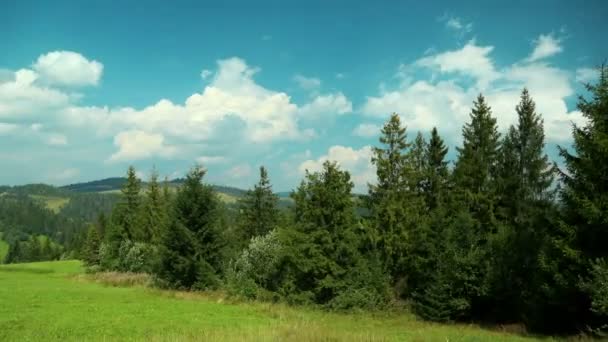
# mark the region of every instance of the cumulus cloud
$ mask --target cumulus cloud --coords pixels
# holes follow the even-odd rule
[[[448,74],[455,74],[474,77],[482,88],[486,86],[498,77],[493,61],[490,55],[494,48],[493,46],[481,46],[476,44],[475,40],[470,40],[465,46],[460,49],[444,52],[422,58],[415,62],[415,66],[431,68],[441,73]]]
[[[4,123],[0,122],[0,135],[3,135],[15,132],[19,127],[19,125],[10,123]]]
[[[12,81],[0,83],[0,118],[5,117],[14,117],[22,118],[45,114],[50,111],[66,107],[70,102],[70,96],[58,90],[46,87],[40,86],[35,83],[39,76],[37,72],[27,69],[21,69],[14,72]]]
[[[138,130],[129,130],[131,131],[120,132],[114,139],[114,144],[118,147],[118,151],[112,155],[108,160],[112,162],[121,161],[132,161],[147,158],[153,156],[171,157],[176,151],[174,147],[168,146],[166,145],[164,136],[162,134],[154,133],[149,133]]]
[[[296,74],[293,78],[293,79],[299,86],[301,88],[308,91],[318,89],[321,85],[321,81],[319,78],[309,77],[304,76],[300,74]]]
[[[468,115],[474,99],[480,92],[484,94],[492,108],[501,130],[506,130],[509,125],[516,122],[515,106],[518,102],[522,88],[527,87],[537,104],[537,110],[544,116],[547,139],[553,142],[562,142],[570,140],[570,122],[583,123],[583,119],[579,112],[568,110],[566,99],[574,94],[569,73],[541,61],[520,63],[515,63],[498,70],[490,54],[494,50],[494,46],[479,46],[472,40],[460,49],[439,53],[421,58],[407,66],[415,71],[426,69],[440,75],[430,80],[421,80],[403,83],[395,89],[382,91],[378,96],[368,97],[361,110],[364,114],[385,118],[392,112],[398,112],[410,130],[429,130],[436,125],[452,144],[460,143],[460,127],[469,120]],[[401,67],[396,73],[403,73]]]
[[[343,93],[339,92],[340,93],[321,95],[317,96],[310,102],[300,108],[298,112],[298,117],[305,119],[313,119],[326,118],[332,115],[339,115],[351,113],[353,110],[352,103]]]
[[[558,53],[562,52],[561,41],[553,36],[552,34],[541,34],[534,42],[535,46],[534,49],[526,61],[532,62],[552,56]]]
[[[372,150],[372,146],[365,146],[359,149],[354,149],[350,147],[340,145],[336,145],[329,148],[327,153],[315,160],[311,158],[300,163],[298,169],[302,175],[307,170],[310,172],[316,172],[322,170],[322,165],[326,160],[335,161],[339,164],[341,168],[350,172],[352,180],[355,186],[354,190],[359,193],[367,191],[367,184],[375,182],[376,176],[376,171],[375,166],[371,164]]]
[[[97,85],[101,77],[103,70],[103,65],[97,61],[93,60],[89,60],[80,54],[72,51],[55,51],[41,55],[33,65],[33,69],[40,74],[41,78],[46,82],[50,84],[55,84],[71,86]]]
[[[363,123],[357,126],[353,131],[353,135],[361,137],[368,138],[374,137],[379,135],[381,129],[380,125]]]

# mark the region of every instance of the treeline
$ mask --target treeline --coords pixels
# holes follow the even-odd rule
[[[608,114],[608,69],[602,66],[598,84],[586,86],[590,96],[579,98],[578,108],[589,121],[584,127],[573,126],[574,149],[559,148],[564,167],[560,169],[544,155],[544,124],[528,91],[524,89],[515,110],[518,121],[501,137],[489,104],[481,94],[474,103],[453,168],[446,159],[447,149],[437,129],[433,129],[428,140],[419,133],[411,140],[397,114],[392,115],[381,130],[380,145],[373,150],[372,162],[377,168],[377,184],[371,185],[363,217],[357,214],[350,174],[328,160],[320,172],[307,172],[299,187],[292,192],[293,208],[280,211],[265,168],[260,168],[260,180],[239,204],[236,220],[229,217],[211,187],[204,183],[205,169],[194,166],[175,194],[160,185],[154,172],[145,195],[141,196],[134,168],[130,168],[122,199],[108,219],[89,231],[86,247],[86,262],[95,269],[154,273],[159,286],[181,289],[212,289],[221,287],[238,296],[300,304],[313,304],[333,309],[382,309],[404,299],[421,318],[438,321],[524,322],[530,329],[554,333],[588,332],[600,334],[608,328]]]
[[[39,201],[20,191],[15,192],[4,192],[0,197],[0,230],[2,237],[9,245],[9,253],[2,262],[8,263],[50,260],[55,260],[61,257],[69,258],[80,257],[79,250],[83,244],[86,237],[83,232],[88,224],[83,220],[62,215],[45,208]]]
[[[48,236],[42,235],[31,235],[25,240],[15,240],[9,245],[9,249],[4,261],[6,263],[34,262],[41,261],[58,260],[64,252],[64,247],[52,241]]]

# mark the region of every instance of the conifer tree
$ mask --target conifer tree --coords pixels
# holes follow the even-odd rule
[[[141,208],[139,223],[141,225],[142,239],[143,242],[158,244],[160,241],[161,233],[166,222],[166,216],[164,200],[158,181],[158,173],[154,168],[151,173],[146,192]]]
[[[199,166],[195,166],[188,174],[184,182],[180,188],[175,199],[171,224],[163,240],[163,249],[160,275],[167,274],[173,274],[179,277],[178,273],[167,271],[167,267],[171,269],[171,260],[175,260],[189,271],[181,279],[173,278],[170,282],[184,287],[211,288],[218,285],[218,273],[223,260],[222,250],[224,246],[222,235],[217,226],[217,212],[218,200],[212,187],[202,183],[206,170]],[[196,276],[194,279],[189,272],[195,272]],[[194,266],[194,271],[190,268]]]
[[[288,269],[292,269],[283,291],[291,298],[311,296],[314,302],[334,307],[348,307],[382,302],[382,297],[383,275],[373,274],[359,250],[362,240],[357,228],[357,222],[354,205],[351,195],[353,184],[347,171],[342,171],[335,162],[325,161],[321,171],[314,173],[307,172],[305,178],[292,196],[295,202],[294,229],[288,230]],[[358,303],[354,303],[350,300],[348,291],[365,291],[369,298],[360,298]]]
[[[262,166],[260,168],[260,178],[253,190],[248,190],[240,204],[241,220],[241,224],[245,241],[249,241],[252,237],[264,235],[276,227],[278,216],[278,211],[277,207],[278,201],[278,197],[273,193],[266,168]]]
[[[135,168],[133,166],[129,166],[127,173],[127,181],[121,190],[123,197],[121,217],[121,221],[120,223],[123,227],[125,234],[128,239],[139,241],[143,240],[145,237],[137,221],[140,207],[140,196],[141,182],[136,174]]]
[[[91,226],[88,230],[87,236],[84,247],[83,256],[84,261],[88,266],[97,265],[100,263],[100,259],[99,250],[101,242],[98,232],[98,228]]]
[[[382,128],[379,140],[383,147],[373,147],[373,155],[371,161],[376,167],[377,173],[377,185],[370,185],[370,193],[371,209],[376,231],[376,247],[382,255],[382,261],[387,272],[394,277],[403,272],[403,264],[406,253],[407,233],[407,214],[405,203],[408,198],[408,187],[406,173],[407,153],[410,145],[407,141],[406,127],[402,127],[399,115],[394,113]]]
[[[436,128],[434,127],[431,132],[431,136],[426,150],[427,168],[427,181],[425,190],[427,206],[431,209],[438,207],[444,196],[444,192],[447,191],[448,171],[447,165],[448,163],[445,159],[448,149],[445,145]]]
[[[481,222],[482,233],[488,233],[493,230],[494,216],[494,205],[496,188],[498,156],[500,144],[500,135],[497,130],[496,120],[492,115],[491,108],[486,102],[484,97],[480,93],[469,116],[471,121],[465,124],[462,131],[463,137],[463,146],[458,148],[458,156],[454,171],[454,179],[461,198],[461,203],[467,206],[475,218]]]
[[[608,120],[608,66],[602,65],[599,69],[599,78],[596,84],[585,84],[589,97],[580,96],[577,104],[580,111],[587,120],[584,126],[574,125],[572,130],[574,141],[572,153],[565,147],[560,147],[560,154],[564,159],[565,168],[559,171],[563,186],[560,192],[563,220],[550,235],[547,246],[541,256],[541,265],[550,276],[549,282],[543,286],[548,290],[544,319],[551,322],[555,327],[569,327],[579,328],[583,325],[593,328],[601,328],[608,320],[608,310],[597,310],[605,299],[595,296],[606,291],[595,291],[606,287],[602,278],[597,276],[606,265],[608,257],[608,187]],[[608,331],[608,325],[603,327]]]

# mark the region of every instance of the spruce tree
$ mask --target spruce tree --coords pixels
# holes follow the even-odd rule
[[[493,231],[495,198],[497,173],[498,156],[500,144],[500,135],[497,129],[496,120],[492,115],[491,108],[486,102],[484,97],[480,93],[469,116],[471,121],[465,124],[462,131],[463,137],[463,146],[457,148],[458,156],[454,171],[454,181],[460,196],[461,203],[467,206],[475,218],[480,221],[483,234]]]
[[[602,65],[599,69],[599,81],[595,84],[585,84],[589,97],[579,96],[578,108],[588,122],[583,126],[574,125],[572,131],[574,140],[572,153],[566,148],[560,146],[560,154],[564,159],[565,168],[559,171],[562,184],[560,194],[563,219],[547,240],[548,244],[541,256],[541,264],[551,279],[543,287],[548,289],[547,298],[546,319],[556,327],[580,328],[584,326],[601,328],[608,320],[608,312],[593,310],[593,304],[604,300],[593,296],[603,291],[593,291],[604,287],[602,277],[593,276],[603,272],[597,272],[597,266],[601,269],[608,257],[608,184],[608,117],[608,67]]]
[[[553,181],[553,168],[544,152],[544,137],[543,120],[535,110],[535,104],[526,88],[522,91],[520,103],[516,107],[518,118],[517,126],[511,126],[501,145],[499,161],[499,176],[497,182],[498,211],[504,226],[493,242],[493,298],[499,319],[522,320],[526,307],[531,304],[535,283],[535,275],[539,272],[537,263],[541,240],[549,223],[543,218],[552,207],[550,187]]]
[[[404,207],[408,197],[407,170],[406,172],[407,153],[410,145],[407,141],[406,128],[402,126],[399,115],[394,113],[383,126],[379,140],[383,147],[373,147],[373,155],[371,161],[376,167],[377,177],[377,184],[369,186],[371,207],[370,207],[376,231],[375,244],[381,255],[383,264],[389,274],[394,277],[403,272],[403,265],[406,254],[407,232],[407,211]]]
[[[448,151],[448,147],[444,143],[443,139],[439,135],[437,129],[434,127],[431,132],[431,136],[426,150],[427,168],[427,180],[425,191],[427,205],[431,210],[439,206],[444,196],[446,190],[449,175],[447,165],[448,163],[445,159]]]
[[[195,259],[197,270],[197,278],[195,286],[202,288],[215,287],[218,281],[218,273],[221,269],[222,257],[222,251],[224,244],[221,233],[218,228],[217,221],[217,214],[218,198],[210,185],[203,184],[203,180],[206,170],[199,166],[195,166],[187,175],[176,196],[173,210],[175,217],[179,224],[173,226],[182,226],[189,231],[195,242]]]
[[[245,241],[249,241],[252,237],[264,235],[276,227],[278,216],[278,197],[273,193],[266,168],[262,166],[260,168],[260,178],[254,189],[247,192],[240,203],[241,225]]]
[[[288,281],[283,284],[283,292],[290,300],[308,298],[316,303],[338,308],[373,305],[380,303],[383,299],[383,276],[373,273],[360,251],[361,237],[358,227],[352,193],[353,184],[349,173],[341,170],[335,162],[325,161],[321,171],[314,173],[307,172],[305,178],[292,196],[295,202],[294,229],[287,229],[287,257]],[[368,294],[366,298],[359,298],[354,302],[351,292]]]
[[[124,208],[123,213],[122,222],[127,238],[138,241],[142,241],[145,237],[143,232],[137,221],[141,200],[140,199],[141,180],[137,177],[135,169],[133,166],[129,166],[127,173],[127,181],[121,190],[123,197],[123,202],[122,204]]]
[[[98,232],[97,228],[93,226],[88,229],[87,237],[85,243],[83,254],[83,258],[86,265],[91,266],[95,265],[99,265],[100,261],[100,257],[99,250],[101,242]]]
[[[158,244],[161,238],[161,233],[166,222],[166,216],[164,200],[158,181],[158,175],[157,170],[153,169],[150,176],[146,193],[141,206],[140,217],[138,222],[141,226],[142,238],[143,242]]]

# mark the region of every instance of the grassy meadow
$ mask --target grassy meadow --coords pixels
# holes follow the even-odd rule
[[[141,276],[107,275],[86,275],[79,261],[58,261],[0,266],[0,341],[97,340],[136,340],[159,341],[206,340],[233,341],[532,341],[536,339],[492,330],[485,330],[473,325],[442,325],[422,322],[407,313],[377,314],[342,314],[323,312],[318,310],[263,303],[234,303],[215,293],[197,293],[159,290],[143,286]]]

